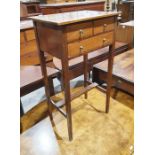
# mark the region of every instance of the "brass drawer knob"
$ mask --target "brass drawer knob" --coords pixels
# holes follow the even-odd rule
[[[103,43],[107,41],[107,39],[105,37],[103,40]]]
[[[80,54],[83,54],[83,51],[84,47],[82,46],[80,46]]]
[[[107,24],[104,24],[104,27],[107,27]]]

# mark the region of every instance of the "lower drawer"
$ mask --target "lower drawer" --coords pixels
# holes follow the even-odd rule
[[[69,58],[73,58],[84,54],[85,53],[87,53],[104,47],[112,44],[113,42],[114,34],[113,30],[112,32],[110,32],[102,34],[92,37],[89,38],[81,41],[78,41],[73,43],[69,43],[68,46],[68,56]]]

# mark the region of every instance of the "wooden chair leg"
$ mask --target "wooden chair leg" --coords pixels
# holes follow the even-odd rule
[[[110,97],[111,90],[112,80],[112,75],[113,61],[113,53],[114,47],[112,44],[109,48],[108,64],[108,70],[107,81],[107,85],[106,100],[106,113],[110,112],[109,111]]]

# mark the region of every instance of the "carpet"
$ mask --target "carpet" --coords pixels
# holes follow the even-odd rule
[[[76,99],[72,101],[72,111],[73,133],[73,141],[68,141],[67,123],[65,118],[61,114],[55,110],[53,111],[53,115],[55,126],[53,127],[57,138],[57,141],[59,145],[60,151],[62,155],[130,155],[130,147],[134,142],[134,113],[133,109],[111,98],[110,110],[108,114],[105,113],[105,94],[101,92],[96,89],[94,89],[88,92],[88,100],[84,99],[84,95],[83,95]],[[32,109],[32,110],[22,117],[21,121],[23,124],[24,131],[29,126],[25,124],[33,124],[35,119],[35,122],[39,122],[40,118],[47,118],[47,106],[46,102],[42,102]],[[53,97],[54,100],[59,100],[64,97],[62,92]],[[81,88],[76,88],[72,90],[72,94],[73,93]]]

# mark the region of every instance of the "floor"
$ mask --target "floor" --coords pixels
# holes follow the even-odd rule
[[[44,89],[42,88],[22,98],[24,109],[27,113],[21,118],[21,122],[23,127],[23,132],[21,135],[21,155],[84,155],[130,155],[132,151],[131,148],[134,143],[134,122],[133,97],[130,96],[122,92],[119,92],[115,100],[111,98],[110,110],[109,114],[105,114],[104,110],[105,104],[105,94],[104,94],[96,89],[91,90],[88,94],[88,100],[85,100],[83,96],[80,97],[72,101],[73,125],[73,141],[68,141],[67,127],[66,120],[59,112],[55,111],[53,113],[54,119],[54,123],[52,128],[51,122],[48,116],[47,109],[47,105],[45,101]],[[83,82],[81,76],[71,82],[72,88],[72,92],[77,91],[81,86]],[[57,93],[60,89],[59,81],[55,80],[54,82]],[[54,95],[54,100],[59,100],[63,97],[62,93],[58,93],[55,97]]]

